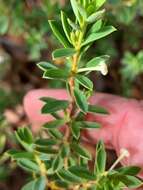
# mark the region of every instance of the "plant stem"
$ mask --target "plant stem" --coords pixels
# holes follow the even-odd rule
[[[69,86],[71,98],[70,108],[70,112],[69,115],[71,121],[73,116],[74,116],[76,109],[75,101],[74,96],[75,80],[74,75],[77,73],[78,67],[79,53],[76,53],[72,58],[72,64],[71,73],[71,77],[69,79]],[[67,142],[70,136],[70,127],[68,126],[66,128],[65,139]]]

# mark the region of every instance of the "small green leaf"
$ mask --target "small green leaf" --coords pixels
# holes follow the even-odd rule
[[[93,85],[92,81],[85,76],[83,75],[76,75],[76,79],[81,85],[90,90],[93,90]]]
[[[82,182],[81,178],[80,178],[77,176],[68,171],[69,170],[62,169],[62,170],[58,172],[58,176],[65,181],[66,181],[70,183],[81,183]]]
[[[54,172],[56,172],[60,170],[61,168],[62,170],[63,164],[63,160],[61,156],[59,155],[58,154],[54,160],[53,159],[52,168]]]
[[[36,190],[34,189],[36,181],[34,180],[32,181],[31,181],[25,185],[23,186],[21,190]]]
[[[46,178],[45,177],[41,177],[35,180],[31,181],[25,185],[22,189],[23,190],[45,190],[46,186]]]
[[[90,35],[88,34],[95,33],[101,29],[102,25],[102,20],[98,20],[100,21],[95,22],[95,24],[93,24],[87,34],[88,37]]]
[[[73,122],[74,124],[74,126],[75,124],[77,128],[94,128],[92,129],[96,128],[100,128],[102,126],[100,124],[96,122],[84,121],[77,121]]]
[[[34,154],[30,152],[22,151],[18,151],[11,149],[13,150],[9,150],[7,153],[14,159],[17,160],[23,158],[32,160],[33,158],[34,160]]]
[[[107,0],[96,0],[96,8],[99,9],[106,1]]]
[[[120,174],[134,176],[138,174],[140,171],[142,169],[136,166],[128,166],[126,167],[122,167],[116,170],[120,173]]]
[[[57,21],[50,20],[52,21],[49,21],[50,26],[54,34],[57,38],[62,44],[63,46],[67,48],[71,47],[71,44],[69,43],[67,38],[66,37],[64,32],[62,28],[62,24],[61,26]]]
[[[1,134],[0,137],[0,155],[2,153],[5,147],[6,143],[6,135],[5,134]]]
[[[106,26],[104,27],[100,30],[97,32],[90,34],[87,38],[86,40],[85,38],[84,44],[83,42],[82,46],[88,45],[86,44],[92,43],[97,40],[102,38],[114,32],[115,31],[117,30],[112,26]]]
[[[42,109],[42,113],[47,114],[59,111],[59,110],[63,110],[67,108],[69,104],[69,102],[65,100],[59,100],[52,98],[48,97],[44,97],[40,99],[46,103]]]
[[[23,133],[25,141],[29,144],[32,144],[33,142],[33,137],[32,133],[29,128],[24,127],[23,129],[24,135]]]
[[[95,168],[95,173],[101,173],[105,172],[106,166],[106,153],[104,145],[105,144],[101,141],[99,141],[96,147],[96,153]]]
[[[35,143],[37,146],[50,146],[58,144],[57,143],[57,141],[53,139],[44,138],[40,138],[36,140]]]
[[[75,15],[79,22],[80,22],[80,14],[79,13],[78,4],[76,0],[70,0],[73,11]]]
[[[69,156],[70,150],[69,144],[63,144],[63,146],[61,148],[61,153],[60,154],[62,158],[64,158],[68,156]]]
[[[78,89],[79,88],[75,88],[74,91],[74,95],[76,102],[77,106],[82,110],[80,111],[87,112],[88,110],[88,105],[86,97],[83,92]]]
[[[51,121],[43,125],[44,128],[47,129],[55,128],[63,126],[66,122],[64,119],[59,119],[61,120],[57,120]]]
[[[40,153],[52,155],[50,154],[57,154],[58,153],[57,149],[56,149],[52,147],[48,147],[42,146],[40,147],[36,147],[36,151]]]
[[[79,26],[70,19],[68,18],[67,20],[69,25],[71,26],[73,30],[79,30],[81,28]]]
[[[92,156],[91,155],[86,149],[79,145],[75,143],[74,142],[71,146],[71,147],[73,150],[74,151],[81,157],[86,158],[86,159],[91,160]]]
[[[15,134],[16,138],[19,142],[26,150],[31,151],[33,150],[33,137],[31,132],[28,128],[24,127],[20,128],[15,132]]]
[[[89,72],[87,73],[94,71],[101,71],[103,74],[102,67],[103,65],[107,64],[110,57],[106,55],[104,55],[102,56],[96,57],[87,62],[86,67],[84,68],[79,69],[78,72],[78,73],[83,72]]]
[[[87,11],[88,15],[90,15],[94,13],[96,9],[95,8],[95,3],[90,3],[89,5],[88,3]]]
[[[77,122],[72,122],[71,124],[71,128],[72,134],[74,137],[74,138],[78,140],[80,136],[80,129]]]
[[[56,139],[57,141],[57,139],[62,140],[63,139],[63,135],[59,130],[55,129],[49,129],[48,131],[49,135]]]
[[[105,12],[105,9],[104,9],[102,10],[101,10],[97,12],[96,12],[89,16],[86,20],[88,23],[92,23],[97,21],[98,20],[102,18]]]
[[[76,164],[76,160],[74,158],[70,157],[69,156],[68,163],[70,167],[73,166],[77,165]]]
[[[93,174],[87,169],[83,167],[79,166],[73,166],[69,168],[69,171],[75,175],[82,178],[83,180],[83,178],[87,180],[95,180],[96,176]]]
[[[56,66],[48,62],[46,62],[42,61],[44,62],[40,62],[36,65],[42,70],[45,71],[49,69],[51,69],[58,68]]]
[[[69,74],[69,70],[61,69],[48,69],[48,70],[44,72],[43,78],[48,79],[53,79],[66,80],[69,76],[70,72]]]
[[[142,185],[142,181],[137,178],[133,176],[125,175],[127,176],[123,176],[120,180],[129,188],[137,188],[141,186]]]
[[[93,105],[88,105],[88,112],[90,112],[100,114],[109,114],[109,112],[104,108],[99,106]]]
[[[89,67],[95,67],[99,65],[100,64],[107,63],[107,61],[108,61],[110,57],[108,55],[104,55],[102,56],[96,57],[92,59],[88,62],[87,62],[86,66]]]
[[[52,55],[53,59],[61,58],[64,57],[68,57],[72,56],[76,53],[75,49],[71,48],[61,48],[63,49],[58,49],[53,52]]]
[[[24,169],[25,170],[30,172],[34,172],[39,173],[40,172],[39,167],[35,162],[31,161],[28,159],[23,158],[19,160],[18,161],[18,165]]]
[[[68,22],[67,19],[68,19],[66,15],[62,10],[61,12],[61,18],[62,24],[65,34],[69,41],[70,41],[70,37],[71,27],[70,27]]]
[[[45,190],[47,184],[46,183],[46,177],[45,176],[41,176],[41,177],[37,179],[35,185],[35,189],[33,190]],[[30,190],[30,189],[29,188],[29,190]]]
[[[59,179],[55,181],[55,185],[58,187],[65,188],[63,189],[68,189],[69,185],[69,183]]]
[[[3,35],[7,33],[9,26],[9,19],[6,15],[5,17],[3,13],[0,18],[0,35]]]
[[[87,18],[87,13],[85,9],[82,5],[78,4],[77,4],[80,15],[85,19]]]

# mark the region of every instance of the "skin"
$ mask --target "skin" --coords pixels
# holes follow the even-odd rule
[[[98,122],[102,124],[102,128],[93,130],[86,130],[82,133],[82,137],[84,142],[87,146],[91,145],[95,145],[99,139],[102,139],[108,149],[114,149],[119,156],[121,148],[127,149],[130,155],[129,157],[122,160],[122,165],[135,165],[143,168],[143,101],[138,101],[134,99],[128,99],[118,96],[100,93],[97,93],[90,98],[90,103],[94,105],[95,104],[104,107],[110,114],[106,115],[92,114],[86,114],[85,119],[89,121],[94,121]],[[53,119],[51,116],[43,115],[39,112],[44,104],[38,99],[44,96],[53,97],[59,99],[68,99],[68,96],[65,90],[50,90],[40,89],[38,90],[33,90],[28,93],[24,99],[24,108],[27,115],[32,126],[33,132],[37,132],[44,123]],[[139,177],[143,178],[143,170],[140,171]]]

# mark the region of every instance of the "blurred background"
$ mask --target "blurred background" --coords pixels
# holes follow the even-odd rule
[[[46,61],[51,60],[51,53],[55,48],[59,47],[59,43],[53,36],[49,27],[48,19],[60,19],[59,15],[61,9],[65,10],[72,18],[73,14],[69,5],[69,0],[0,0],[0,190],[19,190],[20,188],[27,178],[27,175],[16,167],[15,163],[11,163],[7,157],[3,152],[9,148],[18,146],[13,135],[13,131],[18,127],[27,124],[27,121],[23,110],[22,103],[23,96],[31,89],[42,88],[60,88],[64,87],[62,83],[49,81],[42,79],[41,75],[42,75],[41,71],[37,68],[36,63],[40,61]],[[109,73],[105,78],[99,74],[90,75],[94,82],[96,91],[106,92],[139,99],[143,99],[143,0],[107,0],[105,7],[107,11],[105,18],[105,22],[108,22],[115,26],[118,30],[117,32],[106,38],[98,41],[89,49],[84,61],[90,57],[106,54],[111,56],[109,68]],[[56,64],[64,65],[64,60],[59,60]]]

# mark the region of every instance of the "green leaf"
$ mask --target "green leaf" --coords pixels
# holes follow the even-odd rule
[[[102,20],[98,20],[100,21],[95,22],[95,24],[93,24],[87,34],[88,37],[90,35],[88,34],[95,33],[101,29],[102,25]]]
[[[102,28],[100,28],[102,29],[97,32],[90,34],[87,38],[86,40],[85,38],[84,44],[83,42],[82,46],[88,45],[86,44],[92,43],[97,40],[102,38],[114,32],[115,31],[117,30],[112,26],[106,26]]]
[[[87,18],[87,13],[85,9],[82,5],[78,4],[77,4],[80,15],[85,19]]]
[[[3,13],[0,18],[0,35],[3,35],[7,33],[9,26],[9,19],[6,15],[5,17]]]
[[[108,61],[110,57],[108,55],[104,55],[102,56],[96,57],[92,59],[88,62],[87,62],[86,66],[89,67],[95,67],[99,65],[100,64],[107,63],[107,61]]]
[[[32,160],[33,158],[34,160],[34,154],[30,152],[22,151],[18,151],[11,149],[13,150],[10,150],[7,152],[12,158],[17,160],[23,158]]]
[[[85,76],[83,75],[76,75],[76,80],[83,86],[88,89],[92,91],[93,89],[93,85],[92,81]]]
[[[58,68],[56,66],[48,62],[46,62],[42,61],[44,62],[40,62],[36,65],[42,70],[45,71],[49,69],[51,69]]]
[[[40,138],[36,140],[35,143],[37,146],[50,146],[58,144],[57,143],[57,141],[53,139],[44,138]]]
[[[63,146],[61,148],[61,153],[60,154],[62,158],[64,158],[68,156],[69,156],[70,150],[69,144],[65,144],[67,143],[63,144]]]
[[[100,114],[109,114],[109,112],[104,108],[99,106],[93,105],[88,105],[88,112],[90,112]]]
[[[92,23],[97,21],[98,20],[102,18],[105,12],[105,9],[104,9],[102,10],[101,10],[97,12],[96,12],[89,16],[86,20],[88,23]]]
[[[92,129],[96,128],[100,128],[102,126],[100,124],[96,122],[84,121],[74,121],[76,122],[72,122],[76,125],[77,128],[94,128]]]
[[[51,121],[43,125],[44,128],[47,129],[55,128],[63,126],[66,122],[64,119],[59,119],[61,120],[57,120]]]
[[[78,140],[80,136],[80,129],[77,122],[72,122],[71,124],[71,128],[72,134],[74,137],[74,138]]]
[[[82,182],[81,178],[80,178],[77,176],[68,171],[69,170],[62,169],[62,170],[58,172],[58,176],[65,181],[66,181],[70,183],[81,183]]]
[[[68,162],[69,166],[72,167],[70,166],[75,166],[76,165],[76,161],[74,157],[73,159],[72,157],[73,156],[69,157]]]
[[[45,190],[46,186],[46,178],[45,177],[41,177],[35,180],[31,181],[25,185],[22,189],[23,190]]]
[[[81,91],[77,88],[75,88],[74,91],[74,95],[77,106],[82,110],[80,111],[87,112],[88,110],[88,105],[86,97],[82,91]]]
[[[34,189],[36,181],[34,180],[32,181],[31,181],[25,185],[23,186],[21,190],[36,190]]]
[[[125,175],[127,176],[123,176],[121,179],[122,182],[129,188],[137,188],[141,186],[142,185],[142,181],[137,178],[133,176]]]
[[[69,185],[69,183],[59,179],[55,181],[55,185],[58,187],[65,188],[63,189],[68,189]]]
[[[94,2],[89,4],[88,3],[87,11],[88,15],[90,15],[96,11],[95,7],[96,9],[95,4]]]
[[[58,154],[54,160],[53,159],[52,168],[54,172],[56,172],[60,170],[61,168],[62,170],[63,164],[63,160],[61,156],[59,155]]]
[[[75,143],[74,142],[71,146],[71,147],[73,150],[74,151],[80,156],[80,157],[85,158],[89,160],[91,160],[92,156],[91,155],[86,149],[79,145]]]
[[[67,22],[68,19],[66,15],[62,10],[61,12],[61,18],[62,24],[65,34],[69,41],[71,41],[70,38],[71,27],[69,25],[68,20]]]
[[[6,135],[5,134],[1,134],[0,137],[0,155],[2,153],[5,147],[6,143]]]
[[[71,47],[71,44],[69,43],[67,38],[66,37],[64,32],[62,28],[62,24],[61,26],[57,21],[50,20],[52,21],[49,21],[50,26],[54,34],[57,38],[62,44],[65,48],[67,48]]]
[[[48,70],[44,72],[43,78],[48,79],[53,79],[66,80],[69,76],[70,73],[69,70],[65,69],[67,70],[63,69],[48,69]]]
[[[52,55],[53,59],[61,58],[64,57],[68,57],[73,56],[76,52],[77,51],[73,48],[61,48],[63,49],[58,49],[53,52]]]
[[[107,64],[110,57],[106,55],[101,56],[97,57],[96,57],[87,62],[86,67],[84,68],[79,69],[78,72],[78,73],[83,72],[87,72],[88,70],[88,73],[94,71],[99,71],[99,70],[103,73],[101,65],[102,67],[103,64]],[[101,67],[101,69],[99,68]]]
[[[79,166],[73,166],[69,168],[69,171],[73,174],[77,176],[82,178],[83,180],[83,178],[87,180],[95,180],[96,176],[93,174],[87,169],[83,167]]]
[[[31,130],[25,127],[23,128],[24,134],[23,133],[25,141],[29,144],[32,144],[33,142],[33,136],[31,131],[29,131]]]
[[[69,102],[65,100],[59,100],[52,98],[48,97],[44,97],[40,99],[46,103],[42,109],[42,113],[47,114],[59,111],[59,110],[63,110],[67,109],[68,105],[69,107]]]
[[[23,158],[19,160],[18,161],[18,165],[24,169],[25,170],[30,172],[34,172],[39,173],[40,172],[39,167],[35,162],[31,161],[28,159]]]
[[[57,154],[58,152],[58,150],[54,148],[50,147],[40,146],[42,147],[36,147],[36,151],[40,153],[52,155],[50,154]]]
[[[46,177],[45,176],[41,176],[41,177],[37,179],[35,185],[35,189],[33,190],[45,190],[46,188],[46,184],[47,186],[46,181]],[[29,190],[30,190],[30,189],[29,188]]]
[[[99,9],[106,1],[107,0],[96,0],[96,8]]]
[[[57,139],[62,140],[63,139],[63,135],[59,130],[55,129],[49,129],[48,131],[49,135],[56,139],[57,141]]]
[[[106,166],[106,156],[107,158],[105,149],[104,145],[105,144],[101,141],[99,141],[96,147],[96,153],[95,168],[95,173],[99,173],[97,174],[105,172]]]
[[[142,169],[136,166],[128,166],[126,167],[122,167],[116,170],[120,173],[120,174],[134,176],[138,174],[140,171]]]
[[[76,0],[70,0],[73,11],[75,15],[79,22],[80,24],[80,17],[79,13],[78,4]]]
[[[33,137],[31,132],[28,128],[24,127],[20,128],[15,132],[16,139],[18,140],[18,141],[26,150],[31,151],[32,151],[33,147]]]
[[[67,20],[69,25],[71,26],[73,30],[80,30],[80,29],[79,25],[78,25],[72,21],[72,20],[68,18]]]

